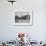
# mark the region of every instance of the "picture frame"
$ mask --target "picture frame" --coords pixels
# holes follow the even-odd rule
[[[16,26],[32,26],[33,22],[33,11],[15,11],[14,22]]]

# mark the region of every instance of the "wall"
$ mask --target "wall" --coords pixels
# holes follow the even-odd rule
[[[46,35],[45,37],[46,33],[46,1],[44,0],[17,0],[16,3],[13,4],[13,5],[9,2],[6,1],[8,0],[0,0],[0,40],[8,40],[15,39],[17,36],[18,32],[25,32],[31,34],[31,38],[38,41],[43,40],[43,41],[46,40]],[[27,10],[31,11],[32,8],[33,12],[33,25],[31,26],[15,26],[14,23],[13,19],[14,21],[13,17],[14,19],[14,14],[16,10],[25,10],[29,11]]]

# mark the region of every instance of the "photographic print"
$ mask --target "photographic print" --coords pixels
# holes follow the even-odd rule
[[[24,11],[18,11],[16,12],[15,13],[15,24],[18,25],[32,25],[32,12]]]

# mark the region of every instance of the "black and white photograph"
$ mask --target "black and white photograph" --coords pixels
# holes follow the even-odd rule
[[[17,11],[19,12],[15,12],[15,24],[18,25],[32,25],[32,12],[24,11]]]

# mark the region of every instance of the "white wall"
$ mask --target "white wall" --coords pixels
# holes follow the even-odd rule
[[[32,39],[40,41],[41,40],[46,40],[46,0],[17,0],[17,2],[12,5],[11,3],[7,2],[7,0],[0,0],[0,40],[8,40],[15,39],[17,36],[18,32],[26,32],[32,35],[31,36]],[[31,26],[16,26],[13,24],[13,20],[14,14],[16,10],[27,10],[28,11],[29,9],[29,12],[32,8],[33,12],[33,25]],[[16,35],[16,33],[17,33],[17,34]]]

